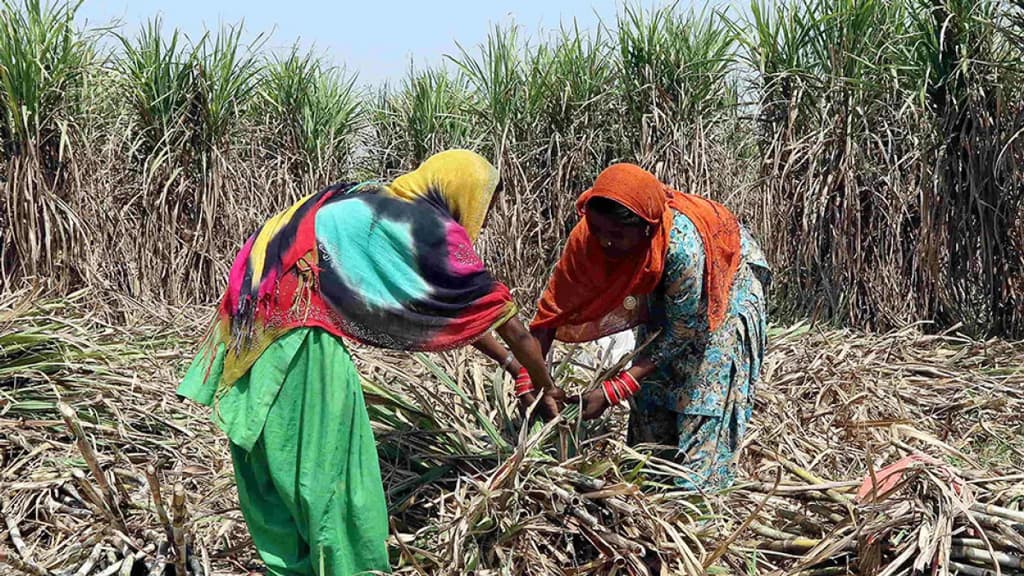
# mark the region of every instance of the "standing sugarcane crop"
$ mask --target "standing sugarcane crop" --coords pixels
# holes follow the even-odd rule
[[[581,397],[584,418],[598,418],[608,407],[633,398],[627,441],[671,447],[664,455],[691,468],[693,478],[676,481],[684,487],[705,489],[727,486],[734,477],[735,457],[751,415],[754,386],[759,376],[766,343],[766,313],[765,292],[772,276],[758,244],[725,207],[704,198],[674,191],[645,170],[630,164],[616,164],[604,170],[576,203],[582,217],[572,232],[560,260],[541,299],[531,328],[546,354],[554,339],[581,343],[639,326],[639,342],[655,337],[629,368]]]
[[[258,551],[272,573],[340,576],[371,570],[388,571],[388,516],[375,444],[356,368],[341,338],[399,351],[441,351],[472,343],[514,375],[523,370],[550,392],[541,396],[539,410],[547,419],[558,413],[561,392],[554,388],[536,341],[516,317],[517,309],[506,286],[492,279],[471,244],[481,230],[498,182],[498,171],[479,154],[452,149],[429,158],[419,168],[386,185],[372,182],[331,186],[304,199],[268,221],[242,248],[232,266],[228,286],[209,334],[177,393],[214,408],[214,419],[229,438],[242,511]],[[490,334],[493,329],[507,342],[511,354]]]

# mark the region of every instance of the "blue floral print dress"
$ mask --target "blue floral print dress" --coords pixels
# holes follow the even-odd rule
[[[759,246],[747,230],[741,226],[741,262],[730,292],[730,307],[725,321],[713,333],[708,330],[706,299],[703,295],[704,248],[696,227],[686,216],[676,213],[674,220],[663,278],[657,291],[650,300],[652,322],[640,329],[638,342],[646,342],[649,334],[662,330],[640,355],[658,365],[657,370],[641,382],[641,389],[631,402],[628,441],[631,445],[648,444],[660,446],[659,455],[681,463],[693,476],[675,481],[679,486],[690,489],[713,490],[726,487],[733,482],[737,453],[752,413],[754,390],[759,377],[765,352],[767,323],[766,293],[771,280],[771,272]]]

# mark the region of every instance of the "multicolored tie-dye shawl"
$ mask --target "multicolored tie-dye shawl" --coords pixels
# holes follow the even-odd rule
[[[483,158],[469,151],[451,150],[431,157],[416,170],[387,185],[372,183],[334,185],[304,199],[268,221],[240,250],[230,271],[229,284],[206,342],[205,357],[213,360],[220,345],[225,344],[224,366],[218,389],[222,392],[245,374],[262,352],[275,340],[296,327],[319,327],[340,337],[383,348],[413,351],[440,351],[468,344],[517,313],[507,287],[491,278],[471,244],[479,232],[497,182],[497,171]]]

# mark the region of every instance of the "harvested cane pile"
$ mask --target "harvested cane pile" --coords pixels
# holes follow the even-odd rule
[[[0,517],[0,574],[12,569],[29,574],[113,575],[118,574],[173,574],[183,561],[193,574],[214,572],[210,567],[236,554],[235,547],[245,549],[247,535],[234,506],[229,462],[223,456],[224,445],[199,414],[190,414],[168,392],[185,348],[194,336],[196,325],[167,313],[161,327],[141,324],[129,332],[82,313],[85,294],[35,305],[31,294],[0,297]],[[166,330],[167,325],[183,326],[181,337]],[[217,553],[211,553],[206,543],[220,542]],[[233,558],[218,573],[239,562]]]
[[[758,393],[758,422],[745,458],[750,481],[723,498],[730,516],[720,524],[720,533],[746,525],[733,548],[758,561],[758,571],[884,574],[923,572],[974,574],[1017,573],[1024,571],[1024,513],[1024,453],[1017,446],[1024,431],[1024,348],[999,341],[977,342],[954,335],[924,336],[912,329],[874,338],[848,332],[811,333],[802,328],[774,337],[764,386]]]
[[[401,574],[689,574],[702,573],[903,574],[907,573],[1024,574],[1024,452],[1017,445],[1024,434],[1024,347],[998,341],[978,342],[955,335],[925,336],[916,328],[881,336],[796,327],[774,332],[737,486],[723,494],[684,493],[672,485],[687,470],[623,444],[621,411],[598,423],[579,424],[572,409],[554,424],[525,426],[509,402],[509,384],[467,352],[441,356],[385,356],[376,351],[356,350],[379,445],[393,522],[393,564]],[[0,488],[3,522],[0,545],[7,567],[29,574],[179,574],[242,573],[259,567],[236,506],[226,444],[209,423],[206,411],[173,398],[174,383],[189,356],[198,325],[181,318],[144,318],[125,331],[74,312],[74,302],[17,308],[12,300],[0,307]],[[563,362],[557,378],[572,390],[592,382],[595,371]],[[139,339],[142,334],[162,334],[159,341]]]

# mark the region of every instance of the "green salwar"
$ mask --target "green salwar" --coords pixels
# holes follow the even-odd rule
[[[257,550],[271,574],[337,576],[389,570],[387,550],[388,515],[375,443],[357,372],[345,345],[336,337],[318,328],[299,328],[275,341],[215,405],[214,419],[229,438],[241,508]],[[214,383],[218,382],[224,352],[222,344],[213,363],[207,386],[202,384],[208,364],[202,355],[195,360],[177,393],[207,405],[214,405]]]

